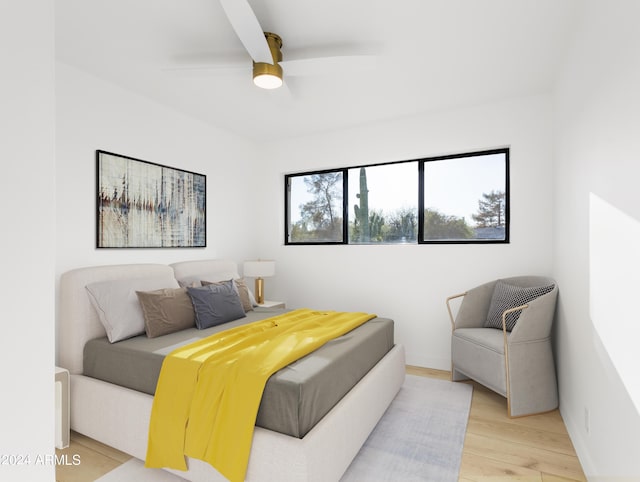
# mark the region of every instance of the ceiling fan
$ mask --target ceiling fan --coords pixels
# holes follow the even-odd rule
[[[351,71],[366,70],[374,68],[376,63],[376,57],[372,55],[338,55],[318,57],[311,57],[288,60],[284,59],[281,51],[283,44],[281,37],[273,32],[264,32],[255,14],[247,0],[219,0],[222,7],[230,23],[253,61],[253,83],[259,87],[266,89],[275,89],[283,85],[285,76],[319,75],[334,72],[338,69]]]

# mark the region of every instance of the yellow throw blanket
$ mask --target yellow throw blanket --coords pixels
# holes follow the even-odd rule
[[[319,312],[307,309],[300,309],[288,313],[221,332],[173,351],[164,359],[152,408],[145,467],[165,467],[187,471],[185,456],[207,461],[232,482],[243,481],[246,473],[256,417],[264,388],[268,378],[275,372],[318,348],[330,340],[341,336],[376,316],[364,313]]]

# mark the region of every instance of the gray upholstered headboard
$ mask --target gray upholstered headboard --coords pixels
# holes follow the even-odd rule
[[[175,263],[171,265],[155,264],[140,264],[110,265],[79,268],[63,273],[60,280],[59,297],[58,364],[74,374],[83,373],[83,355],[84,345],[88,340],[105,336],[106,333],[90,301],[85,287],[91,283],[111,280],[174,276],[178,280],[195,276],[205,275],[209,278],[228,279],[237,277],[237,267],[235,262],[228,260],[202,260]]]

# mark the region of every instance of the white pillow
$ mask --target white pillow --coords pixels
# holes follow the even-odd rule
[[[98,315],[101,322],[105,329],[108,338],[111,343],[145,333],[144,315],[135,291],[150,291],[167,288],[179,288],[178,282],[171,276],[160,277],[117,280],[93,283],[86,286],[90,300]]]

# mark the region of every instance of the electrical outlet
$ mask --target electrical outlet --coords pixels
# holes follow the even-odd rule
[[[584,425],[586,433],[589,434],[590,432],[590,415],[589,410],[586,406],[584,409]]]

